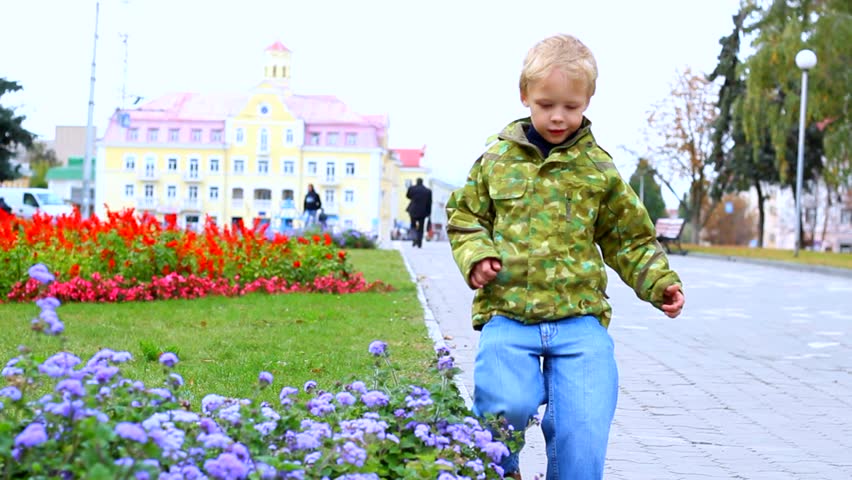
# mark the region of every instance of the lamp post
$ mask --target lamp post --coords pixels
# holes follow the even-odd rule
[[[81,214],[84,219],[89,218],[92,212],[92,206],[90,196],[90,186],[92,179],[92,167],[91,163],[92,159],[95,138],[93,122],[96,57],[98,34],[99,2],[96,2],[96,7],[94,41],[91,69],[86,135],[85,155],[83,165],[82,194],[82,210]]]
[[[807,49],[799,51],[795,58],[796,65],[802,70],[802,81],[801,92],[800,115],[798,137],[797,169],[796,186],[796,197],[795,201],[796,211],[796,221],[794,257],[797,257],[801,246],[801,221],[803,177],[805,126],[807,102],[808,71],[817,64],[817,58],[814,52]]]

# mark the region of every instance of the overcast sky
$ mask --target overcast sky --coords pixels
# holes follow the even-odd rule
[[[219,92],[248,90],[262,79],[265,47],[279,40],[293,52],[292,87],[299,94],[334,94],[361,114],[389,114],[391,148],[427,147],[427,163],[436,177],[459,185],[489,137],[513,119],[527,115],[519,100],[517,83],[523,57],[532,44],[549,35],[562,32],[576,35],[594,51],[599,67],[598,89],[587,112],[599,143],[613,155],[623,175],[631,174],[636,161],[620,147],[644,152],[641,133],[651,106],[668,94],[677,70],[711,71],[716,65],[720,38],[729,33],[740,0],[434,0],[428,1],[380,0],[248,0],[216,2],[207,0],[101,0],[95,93],[95,122],[101,134],[110,114],[121,102],[122,86],[129,95],[152,99],[172,91]],[[0,0],[3,22],[0,32],[0,76],[21,83],[24,91],[3,97],[3,105],[28,116],[24,126],[44,139],[53,139],[56,125],[86,125],[96,0]],[[128,38],[126,76],[122,33]]]

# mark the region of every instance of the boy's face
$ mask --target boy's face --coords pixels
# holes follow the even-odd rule
[[[572,78],[557,69],[552,69],[548,75],[540,80],[532,82],[528,85],[526,92],[521,92],[521,99],[523,104],[530,108],[530,114],[534,128],[549,142],[555,144],[561,143],[578,130],[582,122],[584,112],[589,104],[588,86],[584,80]]]

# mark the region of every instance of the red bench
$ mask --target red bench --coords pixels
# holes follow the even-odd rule
[[[655,227],[658,240],[665,249],[667,253],[672,253],[671,245],[673,244],[677,246],[678,253],[685,253],[681,245],[680,237],[686,220],[679,218],[659,218],[656,222]]]

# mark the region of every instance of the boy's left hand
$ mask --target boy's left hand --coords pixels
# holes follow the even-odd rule
[[[675,318],[680,314],[685,302],[685,298],[679,285],[673,284],[666,288],[664,292],[664,300],[661,308],[666,315],[671,318]]]

